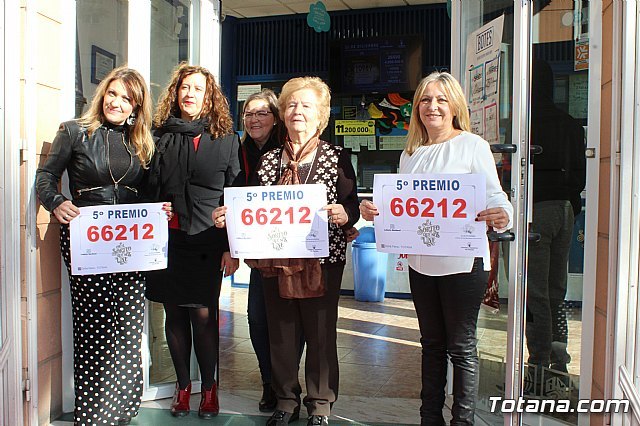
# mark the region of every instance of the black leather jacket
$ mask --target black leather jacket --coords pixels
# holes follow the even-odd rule
[[[78,207],[96,205],[134,203],[142,201],[142,187],[145,176],[145,171],[141,165],[133,147],[129,146],[129,151],[134,154],[132,164],[129,170],[122,180],[116,186],[111,176],[107,159],[107,153],[106,148],[107,132],[115,131],[104,126],[99,128],[89,138],[85,129],[79,126],[76,121],[69,121],[61,124],[44,165],[36,171],[36,189],[38,197],[45,208],[51,212],[67,199],[61,193],[58,188],[58,183],[66,168],[69,176],[69,187],[74,205]]]

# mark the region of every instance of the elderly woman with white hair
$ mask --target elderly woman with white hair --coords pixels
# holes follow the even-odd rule
[[[336,332],[339,294],[346,257],[347,239],[359,217],[355,175],[348,152],[319,138],[328,124],[330,111],[330,90],[322,80],[316,77],[302,77],[289,80],[283,87],[278,102],[278,109],[287,131],[283,145],[263,155],[256,170],[257,185],[269,185],[326,184],[328,205],[324,207],[329,216],[329,256],[321,259],[269,259],[254,262],[263,275],[272,368],[272,385],[278,400],[275,411],[266,425],[285,425],[299,418],[301,387],[298,379],[300,339],[303,334],[307,345],[305,365],[305,380],[307,393],[303,401],[307,409],[309,425],[327,425],[332,405],[337,400],[339,383]],[[214,211],[213,219],[220,226],[224,226],[225,206]],[[292,274],[284,271],[300,271]]]

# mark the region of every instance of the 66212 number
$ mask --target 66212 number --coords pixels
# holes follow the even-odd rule
[[[440,209],[440,217],[446,218],[449,217],[449,201],[446,197],[437,202],[430,198],[424,198],[420,200],[416,198],[408,198],[406,201],[400,198],[393,198],[390,203],[391,215],[398,217],[404,215],[411,217],[422,217],[431,218],[435,217],[434,207]],[[451,201],[451,206],[455,209],[450,217],[455,218],[467,218],[467,214],[465,211],[467,205],[465,199],[457,198]]]
[[[291,207],[283,211],[279,208],[275,207],[268,210],[265,208],[259,208],[254,211],[253,209],[244,209],[241,213],[241,219],[243,224],[248,226],[254,224],[254,222],[259,225],[266,225],[267,223],[276,225],[287,224],[311,224],[311,211],[309,207],[303,207],[298,208],[297,210]]]
[[[146,223],[139,227],[137,223],[128,228],[122,224],[114,226],[109,225],[105,225],[101,227],[93,225],[87,228],[87,239],[91,242],[97,242],[101,240],[108,242],[113,240],[118,241],[126,241],[130,237],[134,240],[143,239],[141,240],[153,239],[153,225],[150,223]]]

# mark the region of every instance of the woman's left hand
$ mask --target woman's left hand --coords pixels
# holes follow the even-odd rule
[[[328,212],[328,218],[329,222],[334,224],[337,226],[341,226],[345,225],[348,221],[348,215],[344,208],[341,204],[330,204],[322,208]]]
[[[222,256],[221,264],[221,268],[220,270],[224,272],[224,276],[227,277],[233,274],[239,267],[239,259],[235,259],[231,257],[230,252],[224,252]]]
[[[215,209],[212,213],[212,219],[215,227],[220,228],[224,228],[226,225],[226,217],[227,207],[225,206],[220,206]]]
[[[501,206],[496,208],[490,208],[479,212],[476,218],[476,221],[485,221],[487,225],[492,227],[496,229],[502,229],[506,228],[509,222],[509,218],[507,213]]]
[[[173,218],[174,215],[171,202],[164,202],[162,206],[162,210],[165,211],[167,218],[168,222],[169,221]]]

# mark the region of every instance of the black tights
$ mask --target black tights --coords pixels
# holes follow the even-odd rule
[[[192,340],[201,373],[202,385],[205,389],[210,389],[214,382],[214,376],[218,354],[218,337],[217,306],[204,307],[200,308],[184,307],[172,304],[164,303],[166,317],[165,322],[165,330],[166,338],[176,373],[178,383],[181,389],[185,389],[190,382],[190,360]]]

